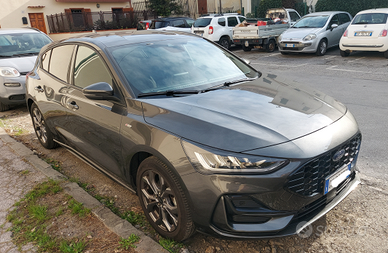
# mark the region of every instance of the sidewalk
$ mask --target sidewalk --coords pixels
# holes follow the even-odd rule
[[[50,167],[51,166],[33,154],[33,152],[22,144],[16,141],[7,134],[3,128],[0,128],[0,220],[0,253],[16,253],[20,252],[25,253],[36,252],[34,246],[30,244],[26,245],[19,251],[17,247],[12,243],[11,234],[7,229],[12,225],[6,221],[7,214],[12,210],[13,204],[19,200],[30,190],[37,184],[50,178],[56,180],[64,179],[66,177]],[[140,240],[135,251],[140,253],[145,252],[167,252],[157,243],[126,221],[118,217],[102,204],[92,197],[75,183],[68,182],[64,187],[65,192],[70,195],[79,202],[83,203],[85,207],[91,209],[94,215],[98,217],[103,222],[107,228],[122,238],[128,238],[131,234],[135,234],[139,236]],[[23,171],[28,171],[28,173],[23,173]]]

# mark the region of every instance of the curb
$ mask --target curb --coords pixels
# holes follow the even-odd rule
[[[129,222],[119,217],[97,200],[90,195],[77,184],[73,182],[68,182],[63,187],[66,193],[70,195],[77,201],[83,204],[86,208],[90,209],[96,217],[102,221],[107,228],[122,238],[128,238],[131,234],[135,234],[141,238],[136,245],[138,247],[133,249],[139,253],[154,252],[169,253],[162,246],[147,236],[141,231],[137,229]],[[42,160],[29,149],[21,143],[16,141],[6,133],[4,129],[0,127],[0,139],[18,155],[25,161],[41,172],[47,177],[54,180],[64,180],[68,179],[66,176],[55,170],[49,164]]]

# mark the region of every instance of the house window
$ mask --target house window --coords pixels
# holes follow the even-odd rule
[[[83,15],[83,9],[71,9],[71,12],[73,20],[74,27],[78,28],[80,27],[84,27],[85,25],[85,23]]]

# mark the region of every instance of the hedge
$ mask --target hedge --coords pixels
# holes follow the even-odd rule
[[[363,10],[377,8],[388,8],[388,1],[386,0],[318,0],[315,6],[315,10],[316,12],[323,11],[345,11],[349,12],[352,16],[356,15],[358,12]]]

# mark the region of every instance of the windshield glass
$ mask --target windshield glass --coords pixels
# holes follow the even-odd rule
[[[205,27],[209,25],[212,19],[213,18],[201,18],[197,19],[194,23],[194,27]]]
[[[383,24],[387,23],[387,20],[388,14],[382,13],[363,13],[365,14],[360,14],[355,17],[352,23],[353,24]]]
[[[38,54],[41,48],[52,41],[45,35],[40,33],[28,33],[22,34],[0,34],[0,56],[5,57],[9,56],[9,57],[21,55],[26,54],[26,55],[31,54]]]
[[[328,15],[324,15],[320,16],[310,16],[304,17],[297,22],[293,27],[294,28],[320,28],[324,27],[329,17]]]
[[[171,40],[158,41],[150,43],[134,44],[127,45],[110,49],[111,53],[131,87],[135,94],[157,92],[183,90],[202,90],[216,85],[238,80],[257,77],[259,73],[229,53],[203,39],[190,37]]]

